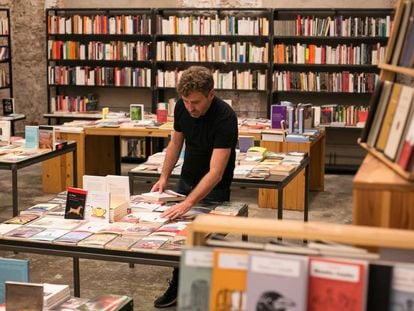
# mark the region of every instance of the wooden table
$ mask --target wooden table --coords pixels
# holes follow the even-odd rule
[[[324,191],[324,176],[325,154],[325,132],[321,131],[319,136],[314,140],[307,142],[300,143],[296,142],[277,142],[261,141],[260,145],[267,148],[267,150],[278,152],[290,152],[295,151],[308,153],[310,158],[309,171],[309,191]],[[285,196],[283,208],[286,209],[304,211],[304,188],[305,176],[300,173],[284,190],[284,196]],[[264,208],[277,208],[278,196],[274,190],[264,189],[260,189],[259,191],[258,206]]]
[[[360,225],[383,227],[387,228],[414,229],[414,182],[406,180],[399,175],[382,162],[368,153],[353,180],[353,224]]]

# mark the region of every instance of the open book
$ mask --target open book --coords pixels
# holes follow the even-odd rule
[[[160,192],[156,191],[153,192],[143,193],[141,195],[145,200],[152,201],[168,202],[169,201],[180,201],[184,200],[187,196],[178,193],[171,190],[165,190],[164,192]]]

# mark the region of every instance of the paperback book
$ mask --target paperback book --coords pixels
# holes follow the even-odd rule
[[[85,190],[77,188],[68,188],[67,193],[66,205],[65,214],[65,219],[84,219],[85,213],[86,200],[87,194],[88,192]]]
[[[15,113],[15,102],[14,98],[3,98],[2,100],[3,116],[7,116],[11,115]]]
[[[43,125],[39,126],[39,148],[41,149],[45,149],[54,150],[55,146],[55,131],[53,126],[48,126]]]

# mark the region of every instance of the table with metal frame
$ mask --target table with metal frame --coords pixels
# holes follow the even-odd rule
[[[250,188],[264,188],[277,190],[278,197],[277,214],[277,219],[283,219],[283,189],[303,170],[305,170],[305,181],[304,185],[305,189],[304,194],[304,222],[308,221],[309,199],[309,156],[306,154],[304,158],[292,173],[286,176],[278,175],[271,175],[265,179],[252,179],[241,177],[235,177],[232,182],[232,186],[236,186]],[[131,194],[134,194],[134,181],[151,182],[155,182],[160,178],[160,173],[142,171],[138,172],[130,171],[128,173],[130,185],[130,190]],[[180,175],[171,175],[169,181],[178,181]]]
[[[72,152],[73,154],[73,186],[76,187],[77,185],[77,147],[75,142],[69,142],[68,144],[63,146],[62,149],[50,151],[45,153],[42,153],[36,156],[27,158],[19,161],[12,162],[8,162],[0,161],[0,170],[10,170],[12,173],[12,200],[13,216],[17,216],[19,212],[18,209],[18,177],[17,173],[19,169],[38,163],[42,162],[61,155]]]

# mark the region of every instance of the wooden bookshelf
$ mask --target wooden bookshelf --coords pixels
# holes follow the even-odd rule
[[[353,224],[358,225],[383,227],[387,228],[414,229],[414,182],[405,179],[376,157],[369,153],[364,160],[353,181]]]

